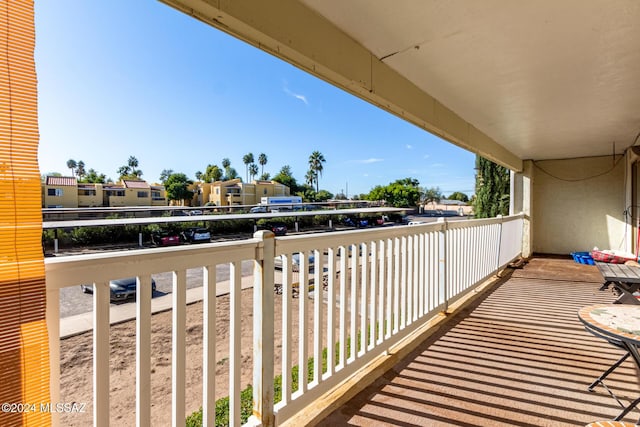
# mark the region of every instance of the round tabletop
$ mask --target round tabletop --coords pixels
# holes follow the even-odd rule
[[[597,304],[584,307],[579,310],[578,315],[581,321],[587,326],[605,335],[632,343],[636,345],[640,345],[640,305],[616,304]]]

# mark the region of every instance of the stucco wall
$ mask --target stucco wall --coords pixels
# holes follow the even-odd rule
[[[615,167],[612,156],[562,160],[535,161],[533,171],[533,251],[540,253],[567,254],[574,251],[587,251],[597,246],[601,249],[622,249],[625,227],[623,212],[625,208],[625,162],[617,155]]]

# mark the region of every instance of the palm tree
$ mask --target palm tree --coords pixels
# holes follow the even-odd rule
[[[310,170],[314,173],[315,177],[316,187],[316,194],[319,190],[319,176],[322,176],[323,165],[326,161],[322,153],[318,151],[314,151],[310,156],[308,161]]]
[[[249,165],[249,175],[252,180],[258,173],[258,167],[255,163],[251,163],[253,164]]]
[[[76,174],[80,180],[81,179],[85,176],[86,176],[85,163],[81,160],[77,163]]]
[[[77,162],[75,160],[71,159],[69,159],[66,164],[69,169],[70,169],[72,173],[71,175],[74,176],[75,174],[75,170],[77,166]]]
[[[246,168],[247,183],[249,180],[249,165],[253,163],[254,161],[254,157],[252,153],[249,153],[243,156],[243,163],[245,164]]]
[[[201,171],[197,171],[195,174],[196,179],[199,181],[201,181],[202,177],[203,177],[203,173]]]
[[[261,166],[261,174],[264,175],[264,165],[266,165],[268,160],[266,154],[262,153],[258,156],[258,162]]]
[[[309,169],[305,175],[305,183],[312,187],[313,187],[313,185],[316,180],[316,176],[313,170]]]

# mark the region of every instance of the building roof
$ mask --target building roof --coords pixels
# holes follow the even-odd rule
[[[146,181],[140,180],[122,180],[123,184],[125,188],[131,188],[148,189],[151,187],[150,186]]]
[[[63,177],[51,176],[47,176],[46,179],[46,185],[53,186],[76,186],[77,184],[77,179],[74,177]]]

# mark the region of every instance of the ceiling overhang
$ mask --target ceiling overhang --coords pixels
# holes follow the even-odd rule
[[[239,38],[457,145],[518,171],[522,169],[522,160],[581,157],[611,154],[614,144],[618,153],[631,144],[640,127],[640,3],[634,0],[578,0],[522,2],[507,0],[487,0],[480,2],[466,0],[374,2],[367,0],[280,0],[275,2],[228,0],[161,0],[198,19]]]

